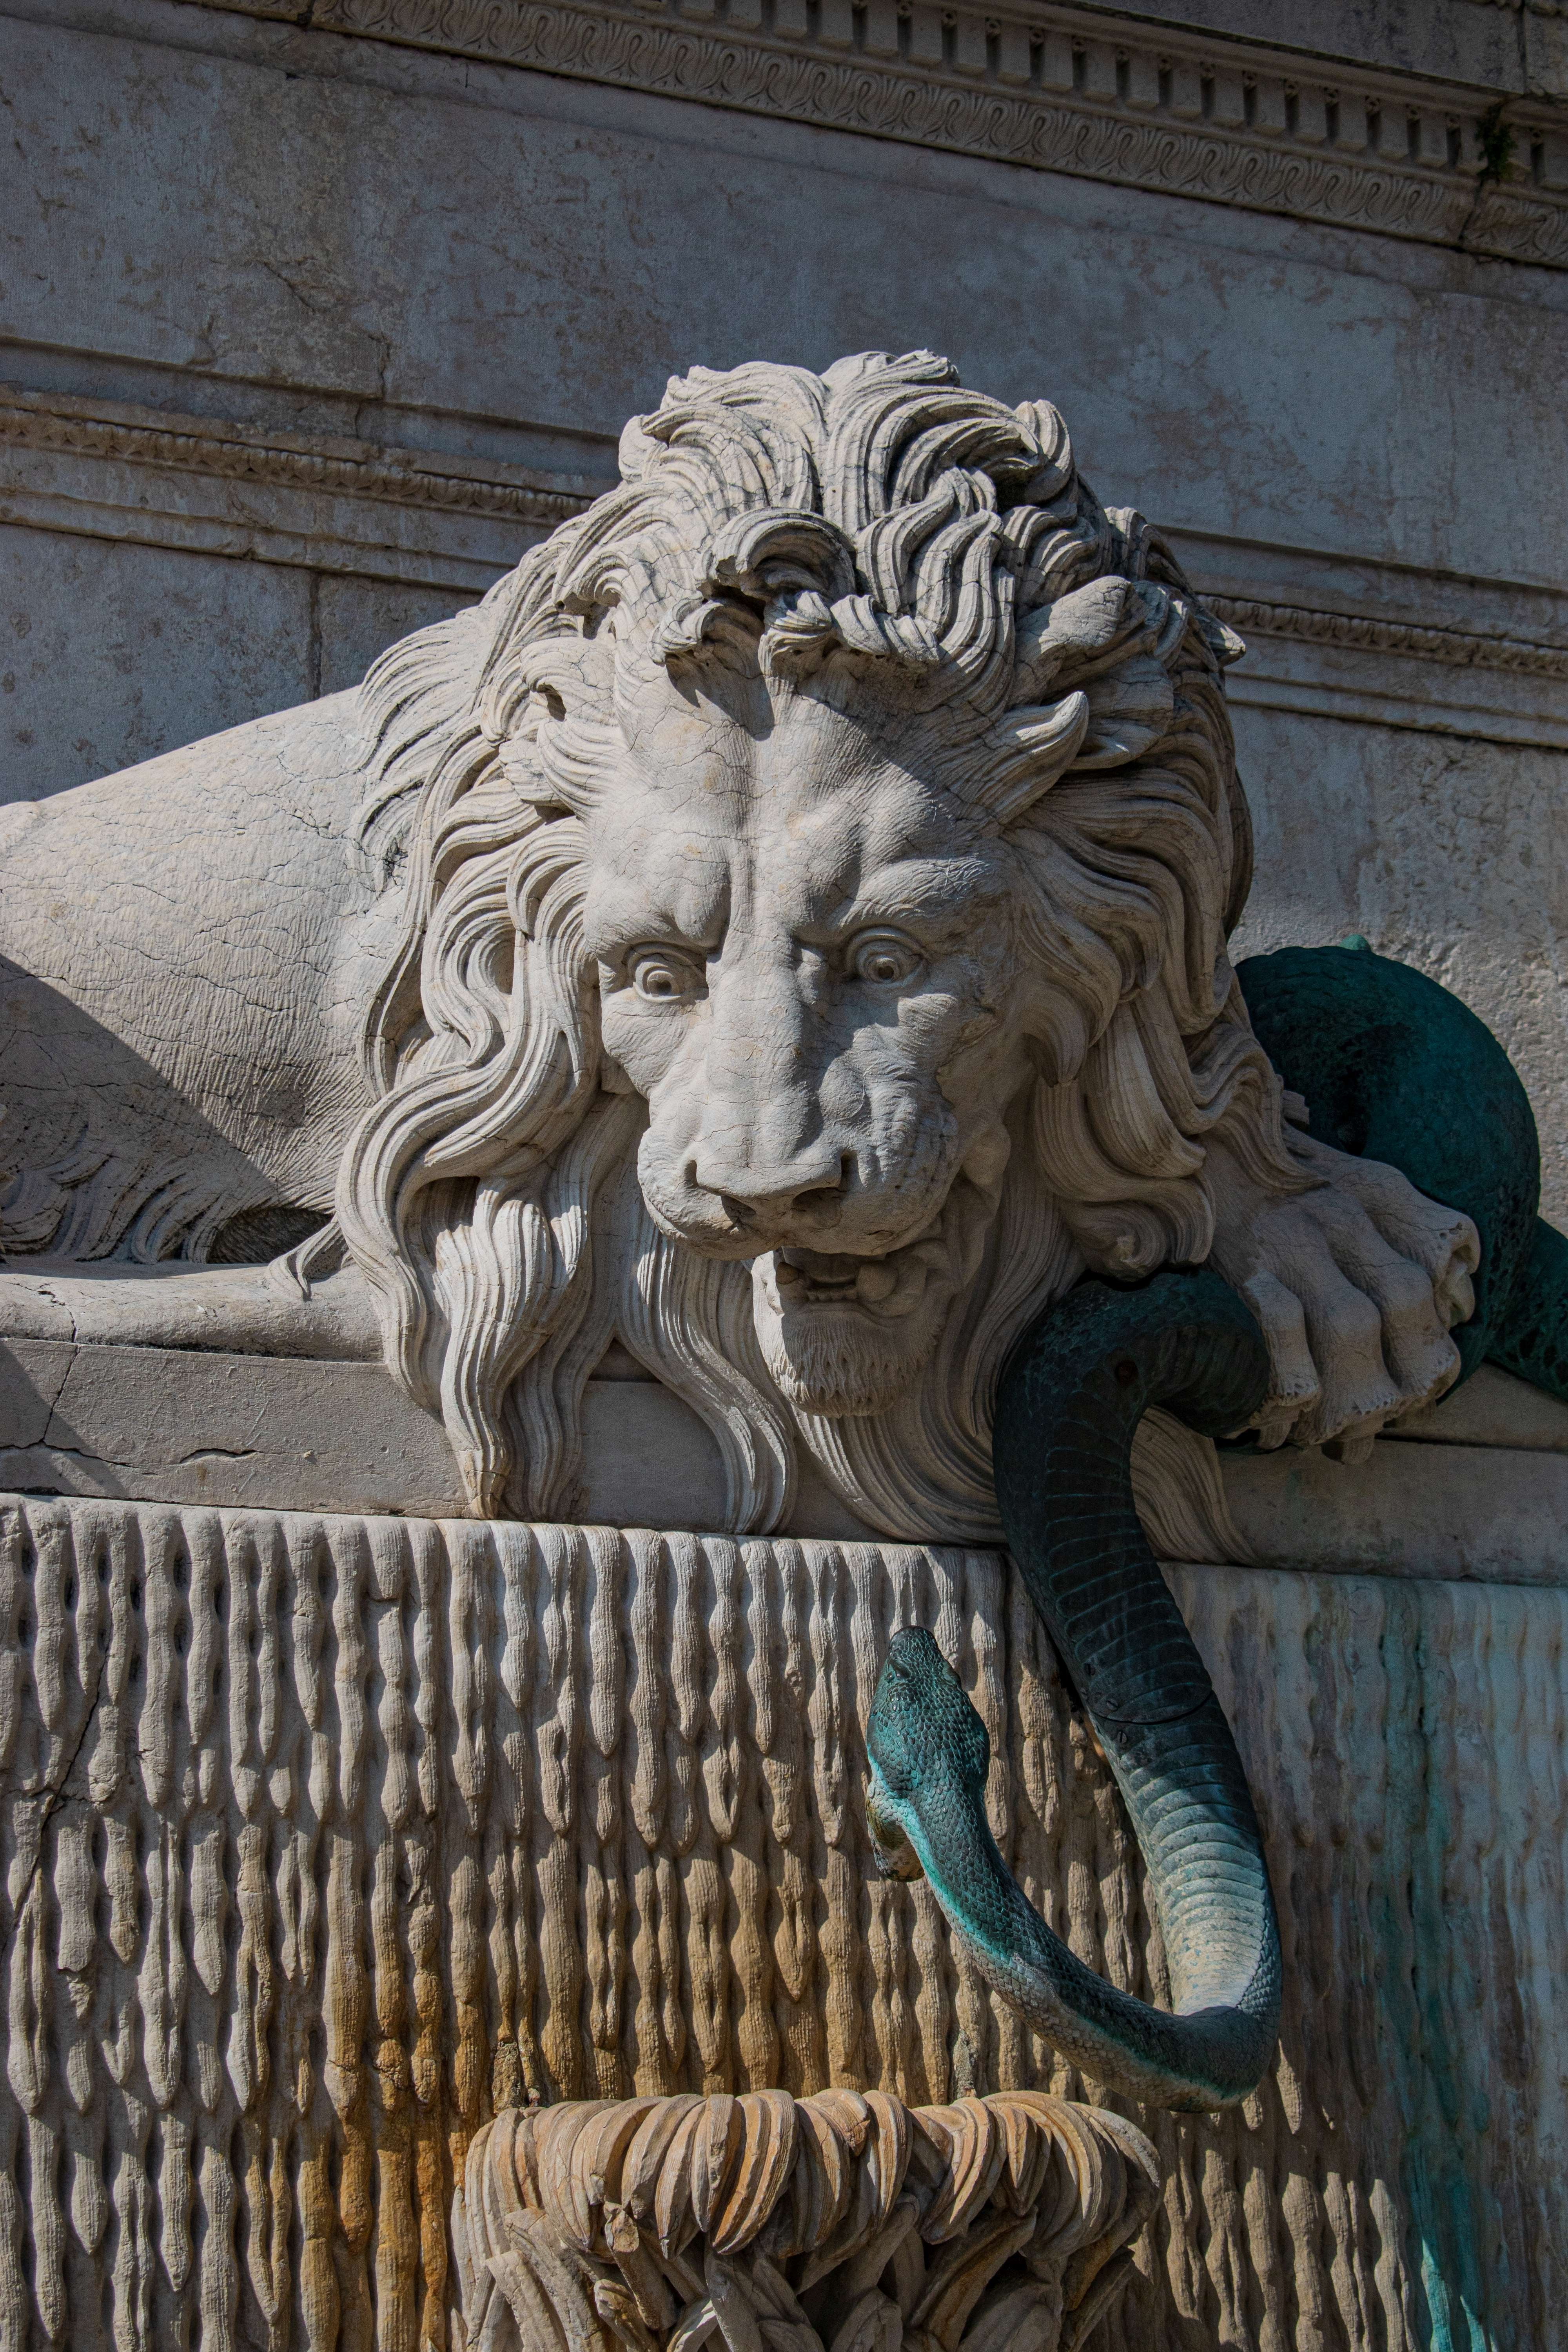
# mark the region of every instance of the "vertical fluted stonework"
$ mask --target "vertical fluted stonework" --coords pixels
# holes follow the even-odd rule
[[[891,1627],[931,1627],[993,1731],[992,1821],[1027,1892],[1083,1956],[1133,1990],[1163,1998],[1161,1961],[1117,1799],[1014,1578],[990,1553],[16,1499],[0,1507],[0,1806],[5,2060],[0,2093],[0,2345],[388,2347],[451,2340],[450,2205],[468,2145],[493,2113],[537,2101],[856,2085],[923,2105],[1030,2084],[1091,2098],[952,1957],[930,1893],[874,1878],[861,1800],[861,1726]],[[1263,1816],[1285,1937],[1286,2014],[1277,2074],[1243,2111],[1216,2121],[1148,2119],[1168,2186],[1145,2268],[1097,2340],[1117,2350],[1426,2346],[1478,2313],[1498,2347],[1542,2345],[1568,2295],[1561,2176],[1568,2124],[1556,2054],[1568,2040],[1563,1592],[1192,1568],[1172,1577],[1234,1723]]]

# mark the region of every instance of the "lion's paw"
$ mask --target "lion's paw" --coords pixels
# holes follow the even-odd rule
[[[1216,1212],[1211,1264],[1247,1301],[1264,1331],[1273,1367],[1272,1391],[1255,1420],[1261,1446],[1327,1444],[1343,1459],[1363,1459],[1379,1428],[1442,1395],[1457,1376],[1460,1361],[1449,1330],[1474,1311],[1472,1276],[1479,1263],[1479,1237],[1468,1216],[1425,1198],[1392,1166],[1343,1154],[1292,1130],[1288,1138],[1292,1156],[1315,1187],[1294,1195],[1268,1195],[1222,1148],[1212,1152],[1205,1172]]]

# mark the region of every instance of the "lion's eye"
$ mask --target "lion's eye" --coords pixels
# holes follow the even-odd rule
[[[848,968],[855,978],[876,985],[893,985],[910,979],[924,961],[917,948],[897,933],[879,931],[865,933],[850,946]]]
[[[646,949],[634,955],[630,962],[630,979],[637,993],[650,1002],[660,1003],[680,1002],[700,993],[701,982],[695,967],[684,958],[666,949]]]

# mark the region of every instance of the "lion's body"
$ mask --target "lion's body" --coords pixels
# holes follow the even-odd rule
[[[227,1221],[270,1205],[328,1215],[347,1132],[370,1102],[357,1052],[364,1001],[388,949],[374,936],[395,912],[357,877],[345,852],[362,782],[353,694],[261,719],[45,802],[6,811],[0,835],[0,1086],[2,1163],[33,1171],[32,1244],[74,1255],[205,1256]],[[122,1173],[117,1182],[87,1166],[99,1150],[113,1155]],[[25,1217],[13,1204],[7,1242],[17,1248]],[[183,1174],[181,1198],[158,1204]]]

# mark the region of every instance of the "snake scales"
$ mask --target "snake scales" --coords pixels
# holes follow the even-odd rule
[[[895,1874],[927,1877],[955,1936],[988,1982],[1068,2059],[1152,2105],[1208,2109],[1244,2098],[1262,2077],[1277,2040],[1280,1989],[1279,1936],[1256,1814],[1228,1724],[1136,1517],[1131,1478],[1131,1437],[1144,1411],[1159,1404],[1215,1437],[1243,1427],[1268,1393],[1268,1352],[1247,1307],[1211,1269],[1165,1272],[1133,1288],[1089,1278],[1047,1312],[1015,1350],[1000,1382],[993,1447],[997,1494],[1009,1546],[1115,1775],[1144,1859],[1167,1949],[1174,2008],[1167,2013],[1117,1990],[1083,1965],[1033,1910],[1005,1864],[984,1812],[989,1748],[984,1725],[929,1633],[910,1629],[894,1635],[868,1724],[868,1813],[881,1866]],[[1256,1032],[1286,1085],[1306,1097],[1316,1140],[1394,1165],[1424,1193],[1472,1217],[1483,1244],[1473,1317],[1455,1333],[1465,1379],[1485,1360],[1568,1399],[1568,1240],[1538,1219],[1539,1145],[1527,1096],[1504,1051],[1480,1021],[1436,982],[1352,940],[1342,949],[1288,950],[1242,964],[1238,975]]]

